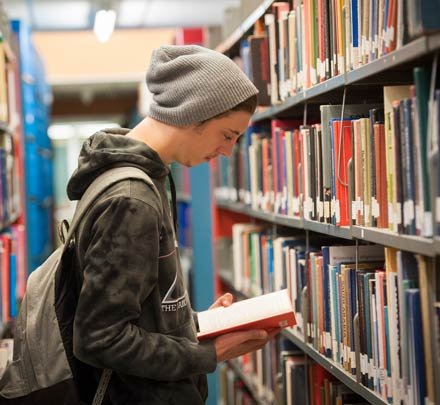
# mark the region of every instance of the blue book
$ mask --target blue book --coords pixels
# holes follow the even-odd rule
[[[331,289],[333,293],[333,298],[332,296],[333,304],[332,309],[334,320],[334,330],[332,330],[332,353],[334,361],[340,363],[341,359],[341,340],[342,332],[341,334],[340,309],[339,285],[340,265],[329,265],[330,275]]]
[[[407,322],[409,353],[409,363],[410,379],[409,383],[411,387],[411,391],[413,395],[413,403],[422,404],[425,402],[426,390],[426,386],[424,360],[423,329],[421,319],[421,314],[420,289],[407,289],[405,293],[405,299],[408,312],[407,315]]]
[[[367,353],[368,361],[371,364],[373,361],[373,351],[372,324],[371,316],[370,297],[370,285],[369,281],[374,279],[375,276],[374,273],[368,273],[364,275],[364,291],[365,311],[366,340]],[[374,381],[373,376],[367,374],[367,386],[372,389],[374,388]]]
[[[387,371],[387,375],[390,379],[391,377],[391,367],[390,344],[389,335],[390,337],[389,328],[389,313],[388,306],[385,306],[384,309],[385,330],[386,346],[386,353]],[[389,386],[387,391],[388,395],[388,402],[392,404],[392,391]]]
[[[378,0],[370,0],[371,2],[372,11],[372,15],[370,15],[370,24],[371,28],[370,31],[371,35],[370,40],[371,46],[370,61],[376,59],[377,57],[376,50],[374,46],[375,40],[375,36],[377,36],[377,24],[378,20],[377,13],[378,13],[377,8],[377,4]]]
[[[416,1],[410,1],[406,2],[407,8],[408,34],[412,38],[440,29],[440,19],[438,15],[440,8],[440,0],[418,0]]]
[[[351,321],[350,334],[351,352],[354,353],[356,349],[355,343],[354,326],[354,318],[357,312],[357,305],[356,282],[356,270],[353,268],[349,270],[350,297],[349,308],[350,317]],[[351,371],[353,375],[356,375],[356,367],[360,367],[360,365],[356,364],[357,365],[351,364]]]
[[[271,238],[267,239],[267,251],[268,271],[269,275],[268,279],[269,283],[268,287],[269,291],[267,292],[273,292],[274,290],[274,276],[273,255],[273,242]]]
[[[358,43],[358,25],[359,27],[358,20],[358,0],[351,0],[351,31],[351,40],[353,48],[358,48],[359,44]]]
[[[10,266],[10,316],[13,318],[17,317],[18,313],[17,296],[17,261],[15,249],[12,245],[15,245],[15,241],[11,240]]]
[[[249,195],[248,200],[245,196],[245,203],[250,204],[251,181],[250,178],[250,167],[249,148],[252,144],[252,134],[258,132],[258,127],[253,125],[249,125],[246,130],[241,141],[240,146],[241,150],[243,151],[242,156],[244,159],[244,184],[245,193]]]
[[[402,150],[403,161],[405,162],[404,182],[405,184],[404,190],[406,193],[404,204],[408,207],[404,211],[407,215],[404,214],[404,229],[406,234],[416,235],[415,210],[416,196],[414,178],[414,161],[413,138],[412,100],[409,97],[400,102],[403,107],[403,129],[401,126],[401,135],[404,140],[404,144]]]

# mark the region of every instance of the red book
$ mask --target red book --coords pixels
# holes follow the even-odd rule
[[[376,165],[375,169],[376,173],[376,191],[379,208],[379,215],[377,221],[377,228],[388,228],[388,202],[387,198],[386,167],[386,157],[385,134],[384,124],[380,123],[376,123],[374,126],[374,141],[376,161]]]
[[[287,289],[251,298],[234,303],[228,307],[220,307],[198,313],[198,322],[199,332],[197,336],[199,340],[212,339],[223,334],[240,331],[260,329],[268,330],[276,328],[283,328],[296,325],[296,321],[289,295]]]
[[[0,237],[1,268],[1,289],[2,311],[2,319],[4,323],[10,320],[10,260],[11,242],[9,236],[3,233]]]
[[[334,145],[334,153],[333,157],[336,189],[336,195],[337,207],[339,203],[339,208],[336,213],[336,226],[349,226],[351,222],[349,216],[349,191],[348,184],[349,180],[348,171],[348,165],[349,161],[352,157],[352,143],[351,138],[352,136],[351,121],[347,120],[342,121],[338,120],[334,120],[332,124],[333,125],[333,129],[332,133]],[[341,123],[342,125],[342,134],[341,131]]]
[[[264,169],[263,171],[263,197],[264,203],[261,204],[261,208],[264,210],[269,210],[269,206],[270,196],[272,190],[271,186],[272,182],[269,176],[271,172],[271,162],[272,160],[270,156],[270,146],[268,138],[263,138],[262,143],[262,164]]]

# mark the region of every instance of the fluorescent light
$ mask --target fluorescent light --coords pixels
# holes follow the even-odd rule
[[[116,12],[113,10],[100,10],[95,14],[94,27],[94,32],[99,41],[103,43],[107,42],[111,36],[115,26],[116,18]]]

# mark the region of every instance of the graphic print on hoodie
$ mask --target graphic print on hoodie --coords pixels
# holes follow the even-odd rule
[[[173,228],[173,222],[165,185],[169,171],[156,152],[143,143],[124,136],[129,130],[108,130],[96,133],[84,143],[78,161],[78,167],[70,179],[67,190],[70,200],[79,200],[90,183],[101,173],[112,167],[132,166],[142,169],[151,177],[161,195],[160,201],[149,186],[139,180],[124,180],[109,188],[97,201],[81,223],[75,238],[80,270],[84,278],[74,322],[74,353],[79,360],[100,368],[110,368],[114,370],[108,391],[108,396],[112,404],[173,404],[192,405],[203,404],[207,394],[205,374],[214,371],[216,366],[215,348],[212,342],[197,343],[192,310],[185,288]]]

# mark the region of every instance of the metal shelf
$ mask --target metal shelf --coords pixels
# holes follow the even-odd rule
[[[253,209],[246,205],[242,203],[227,201],[221,199],[217,199],[216,203],[218,208],[220,208],[235,212],[244,214],[249,216],[280,225],[299,229],[303,229],[303,222],[301,218],[295,217],[291,217],[286,215],[271,213]]]
[[[307,229],[311,231],[320,233],[325,234],[336,237],[350,240],[352,239],[351,228],[349,227],[338,227],[334,225],[315,221],[308,220],[304,220],[304,229]]]
[[[304,352],[332,374],[354,392],[361,396],[372,404],[384,405],[389,403],[374,392],[356,381],[356,380],[352,375],[347,373],[343,368],[328,358],[322,355],[309,344],[305,343],[303,338],[291,330],[287,329],[283,329],[282,335],[287,338],[300,348]]]
[[[436,236],[435,238],[434,236],[434,249],[436,254],[440,255],[440,237]]]
[[[358,226],[344,227],[338,227],[330,224],[277,214],[254,210],[242,203],[228,201],[217,199],[217,207],[223,209],[243,214],[269,222],[288,227],[299,229],[305,229],[322,234],[344,239],[351,240],[355,239],[372,242],[380,245],[392,247],[410,252],[421,254],[425,256],[433,257],[437,254],[440,254],[440,238],[435,238],[434,242],[432,238],[425,238],[417,236],[398,234],[392,232],[384,229]]]
[[[263,398],[260,397],[257,393],[254,386],[248,377],[248,376],[245,375],[241,369],[240,365],[235,361],[231,360],[227,362],[231,368],[234,372],[245,385],[248,390],[258,405],[270,405],[271,403]]]
[[[240,40],[247,31],[251,29],[256,22],[265,14],[267,10],[272,4],[275,0],[266,0],[255,10],[254,10],[250,16],[244,20],[242,24],[226,39],[222,42],[216,47],[216,51],[223,53],[229,52]]]
[[[345,83],[346,85],[354,83],[373,75],[380,73],[390,68],[402,63],[408,62],[418,57],[425,55],[429,51],[428,46],[428,37],[424,36],[412,41],[398,49],[377,59],[372,61],[367,64],[363,65],[356,69],[346,73]]]
[[[401,48],[357,68],[353,70],[327,80],[301,92],[294,96],[290,97],[281,103],[270,107],[263,111],[253,115],[252,122],[256,122],[271,119],[302,103],[309,101],[316,97],[344,87],[345,86],[357,83],[369,77],[384,72],[397,65],[412,61],[429,53],[440,50],[440,33],[428,36],[423,36],[401,47]]]
[[[398,234],[385,229],[364,227],[360,226],[352,226],[352,234],[354,238],[367,241],[373,242],[378,244],[395,248],[432,257],[435,256],[436,252],[432,238],[425,238],[417,236]]]

